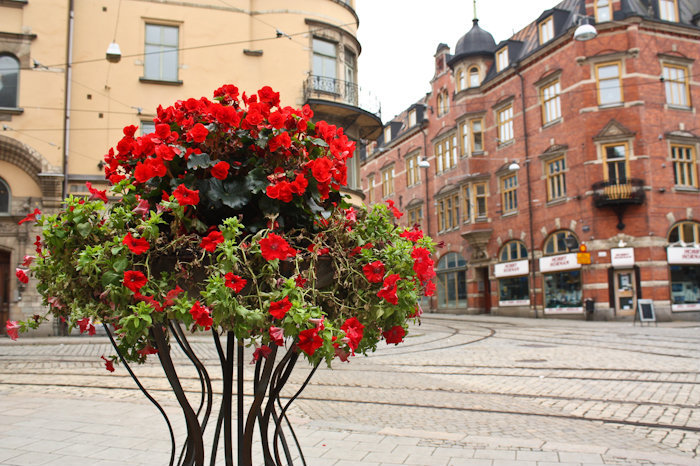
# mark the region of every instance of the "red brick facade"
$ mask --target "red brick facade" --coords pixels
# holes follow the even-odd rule
[[[370,203],[392,198],[405,210],[421,210],[423,228],[446,246],[438,251],[438,295],[430,302],[431,311],[476,313],[489,312],[500,315],[593,317],[602,319],[631,318],[640,298],[652,300],[658,319],[697,319],[700,315],[700,237],[700,198],[698,165],[700,122],[696,113],[700,98],[700,29],[687,17],[691,2],[679,1],[677,22],[620,10],[626,2],[612,3],[616,20],[596,23],[597,37],[584,42],[573,39],[576,18],[572,12],[584,5],[577,0],[567,0],[494,49],[496,54],[465,54],[441,44],[436,54],[436,70],[430,94],[389,123],[393,135],[381,138],[362,166],[363,190]],[[582,243],[588,248],[592,263],[580,265],[576,253]],[[430,167],[419,167],[420,181],[411,168],[410,160],[426,159]],[[498,71],[495,60],[507,48],[511,59]],[[553,18],[554,38],[543,37],[542,27]],[[478,85],[470,86],[470,72],[478,68]],[[417,108],[424,117],[421,122],[408,115]],[[594,307],[586,312],[585,300],[595,300]],[[394,188],[387,187],[387,172]]]

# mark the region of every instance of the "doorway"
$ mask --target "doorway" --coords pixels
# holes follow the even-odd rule
[[[633,316],[635,312],[637,304],[636,274],[634,269],[627,269],[623,270],[614,270],[614,281],[615,311],[617,316]]]
[[[0,251],[0,325],[0,334],[5,334],[5,328],[4,324],[9,318],[10,292],[10,253],[6,251]]]

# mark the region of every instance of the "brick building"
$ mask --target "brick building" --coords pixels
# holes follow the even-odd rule
[[[640,299],[651,299],[658,319],[699,319],[700,310],[700,199],[698,164],[700,122],[696,113],[700,97],[700,3],[696,0],[564,0],[508,39],[499,43],[474,20],[472,28],[457,42],[453,53],[445,43],[437,46],[432,91],[390,122],[362,165],[363,188],[369,204],[392,198],[407,212],[406,223],[419,222],[434,238],[445,243],[436,260],[438,291],[430,303],[431,311],[607,319],[632,318]],[[590,265],[577,255],[583,244],[590,254]],[[596,35],[579,36],[586,28]]]

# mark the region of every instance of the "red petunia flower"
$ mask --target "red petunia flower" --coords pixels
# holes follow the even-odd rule
[[[280,236],[273,233],[270,233],[267,237],[260,240],[261,255],[268,261],[276,259],[283,260],[287,258],[296,256],[297,252],[295,249],[291,248],[285,239]]]
[[[251,364],[255,363],[259,360],[261,356],[266,359],[271,353],[272,349],[266,345],[262,345],[254,350],[253,357]]]
[[[35,258],[35,256],[27,255],[25,255],[23,259],[23,261],[22,266],[27,267],[29,267]]]
[[[142,272],[138,271],[125,271],[124,273],[123,284],[134,293],[138,293],[141,288],[146,285],[148,281],[146,277]]]
[[[33,213],[28,214],[25,218],[19,221],[18,224],[22,224],[29,221],[36,221],[36,216],[41,214],[41,211],[37,208],[35,208]]]
[[[295,278],[295,283],[297,287],[302,288],[305,286],[308,281],[307,279],[302,277],[301,275],[297,275]]]
[[[87,318],[80,319],[75,322],[79,325],[78,326],[81,334],[87,331],[90,336],[91,336],[95,335],[96,331],[96,330],[90,319],[86,317]]]
[[[86,186],[91,194],[89,200],[93,200],[97,199],[101,200],[106,203],[108,201],[106,193],[106,190],[99,190],[95,188],[93,188],[91,183],[90,182],[86,182]]]
[[[412,250],[411,256],[414,260],[413,269],[422,283],[429,280],[436,275],[434,268],[434,263],[431,257],[430,251],[421,247],[417,247]]]
[[[275,326],[271,326],[268,331],[270,337],[272,342],[279,346],[284,346],[284,336],[283,329]]]
[[[348,339],[347,343],[351,350],[353,355],[363,337],[364,325],[355,317],[351,317],[344,322],[341,326],[341,330],[345,331],[345,337]]]
[[[13,340],[17,340],[19,336],[19,332],[20,326],[18,322],[9,320],[6,323],[6,332],[9,337]]]
[[[433,296],[436,289],[436,286],[434,282],[430,281],[425,285],[425,287],[424,296],[428,297]]]
[[[423,234],[422,230],[415,228],[411,230],[406,230],[400,234],[400,237],[407,239],[410,241],[415,242],[422,238],[423,238]]]
[[[196,324],[206,328],[204,329],[209,331],[213,324],[213,320],[207,307],[201,305],[197,300],[190,310],[190,313],[194,319]]]
[[[109,371],[110,372],[114,372],[115,370],[113,363],[114,362],[108,359],[103,356],[101,356],[101,360],[102,358],[105,362],[105,369]]]
[[[158,350],[147,343],[144,347],[138,350],[137,351],[138,354],[144,357],[148,355],[154,354],[158,354]]]
[[[139,255],[149,250],[150,246],[149,242],[147,240],[140,238],[135,238],[131,235],[130,231],[123,239],[122,243],[126,245],[133,254]]]
[[[269,311],[272,316],[277,319],[283,319],[286,314],[291,308],[292,304],[286,296],[285,298],[279,301],[275,301],[271,302]]]
[[[225,286],[231,288],[235,293],[240,293],[247,284],[247,280],[240,277],[240,276],[236,275],[229,271],[225,276]]]
[[[403,215],[403,213],[396,208],[395,205],[394,201],[390,199],[386,201],[390,210],[396,219],[400,219]]]
[[[19,281],[24,284],[27,284],[29,280],[29,276],[27,274],[24,269],[18,268],[16,268],[16,276]]]
[[[394,305],[398,305],[397,287],[397,283],[400,278],[400,274],[392,274],[387,277],[384,281],[383,285],[381,289],[377,294],[377,296],[384,299],[388,302]]]
[[[206,138],[209,133],[208,129],[201,123],[197,123],[186,135],[188,141],[192,140],[197,143],[203,143],[206,139]]]
[[[224,237],[222,233],[218,230],[214,230],[204,237],[203,236],[200,246],[204,249],[209,252],[214,252],[218,244],[224,242]]]
[[[173,195],[181,206],[188,205],[197,205],[199,202],[199,191],[186,188],[184,184],[180,184],[173,193]]]
[[[406,333],[402,326],[397,325],[386,331],[382,332],[382,334],[388,344],[398,344],[402,342],[404,337]]]
[[[384,277],[385,269],[384,264],[380,261],[375,261],[368,264],[363,267],[363,271],[368,281],[372,283],[378,283],[382,281]]]
[[[229,174],[230,164],[224,161],[220,161],[215,165],[211,169],[211,173],[214,178],[221,180],[225,180]]]
[[[178,295],[185,291],[178,286],[176,286],[176,288],[172,290],[168,291],[168,292],[165,297],[163,302],[163,306],[167,307],[168,306],[172,306],[174,303],[174,301]]]
[[[312,328],[300,332],[299,337],[297,344],[300,350],[304,351],[307,355],[312,356],[318,348],[320,348],[323,344],[323,339],[318,336],[318,329]]]
[[[37,235],[36,237],[36,241],[33,243],[35,246],[35,250],[37,254],[37,255],[41,255],[42,252],[42,248],[41,237]]]

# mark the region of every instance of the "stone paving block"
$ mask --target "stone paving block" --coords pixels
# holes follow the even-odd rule
[[[50,454],[34,452],[27,452],[19,455],[6,460],[3,464],[7,465],[18,466],[25,466],[44,465],[53,460],[54,457]]]
[[[410,454],[403,464],[408,465],[413,465],[424,466],[428,465],[433,466],[447,466],[449,462],[449,458],[445,457],[439,457],[423,455],[414,454]]]
[[[557,452],[539,451],[516,451],[516,458],[519,462],[522,461],[558,461],[559,459]]]
[[[7,436],[0,436],[0,449],[16,449],[32,443],[37,440],[33,438],[29,438],[22,436],[9,435]]]
[[[538,464],[537,462],[533,461],[520,461],[514,462],[511,460],[493,460],[492,465],[493,466],[511,466],[515,465],[520,466],[537,466]]]
[[[341,460],[360,461],[368,455],[369,451],[363,448],[356,448],[351,449],[339,448],[335,448],[325,449],[319,457],[324,459],[335,460]],[[304,451],[305,456],[309,456],[308,455],[307,451]],[[318,449],[315,451],[319,451],[322,449]]]
[[[584,453],[594,453],[603,454],[607,452],[608,448],[603,446],[588,444],[581,444],[567,443],[547,441],[541,448],[542,450],[549,451],[579,452]]]
[[[475,449],[473,448],[451,448],[441,447],[436,449],[432,456],[439,457],[447,457],[455,459],[457,458],[470,459],[474,457]]]
[[[398,452],[370,452],[364,457],[363,461],[371,462],[384,463],[395,463],[402,464],[409,455]]]
[[[399,450],[403,452],[404,448],[402,446],[398,446],[398,444],[393,444],[390,442],[379,441],[379,442],[358,442],[355,448],[362,451],[373,452],[391,452],[397,450]]]
[[[492,466],[493,462],[492,460],[484,459],[468,459],[459,458],[455,459],[451,459],[447,466]]]
[[[700,463],[700,459],[696,457],[669,454],[654,452],[647,452],[634,450],[614,449],[610,449],[605,456],[607,458],[622,458],[635,461],[656,462],[671,462],[672,464],[694,466],[698,466]]]
[[[54,456],[53,460],[45,464],[45,466],[68,466],[66,465],[75,466],[95,466],[95,459],[78,456]]]
[[[574,453],[570,452],[558,452],[559,460],[563,462],[586,462],[590,463],[603,462],[602,458],[600,454],[579,452]]]
[[[515,460],[516,456],[516,452],[513,450],[502,450],[480,449],[476,449],[474,456],[475,459],[489,459],[493,460],[497,459],[504,460]]]
[[[342,460],[335,463],[334,462],[334,466],[384,466],[384,464],[380,464],[379,462],[364,462],[342,461]]]
[[[139,454],[139,451],[132,450],[124,448],[117,448],[109,447],[95,451],[91,451],[87,456],[96,460],[113,460],[116,458],[127,460]]]

